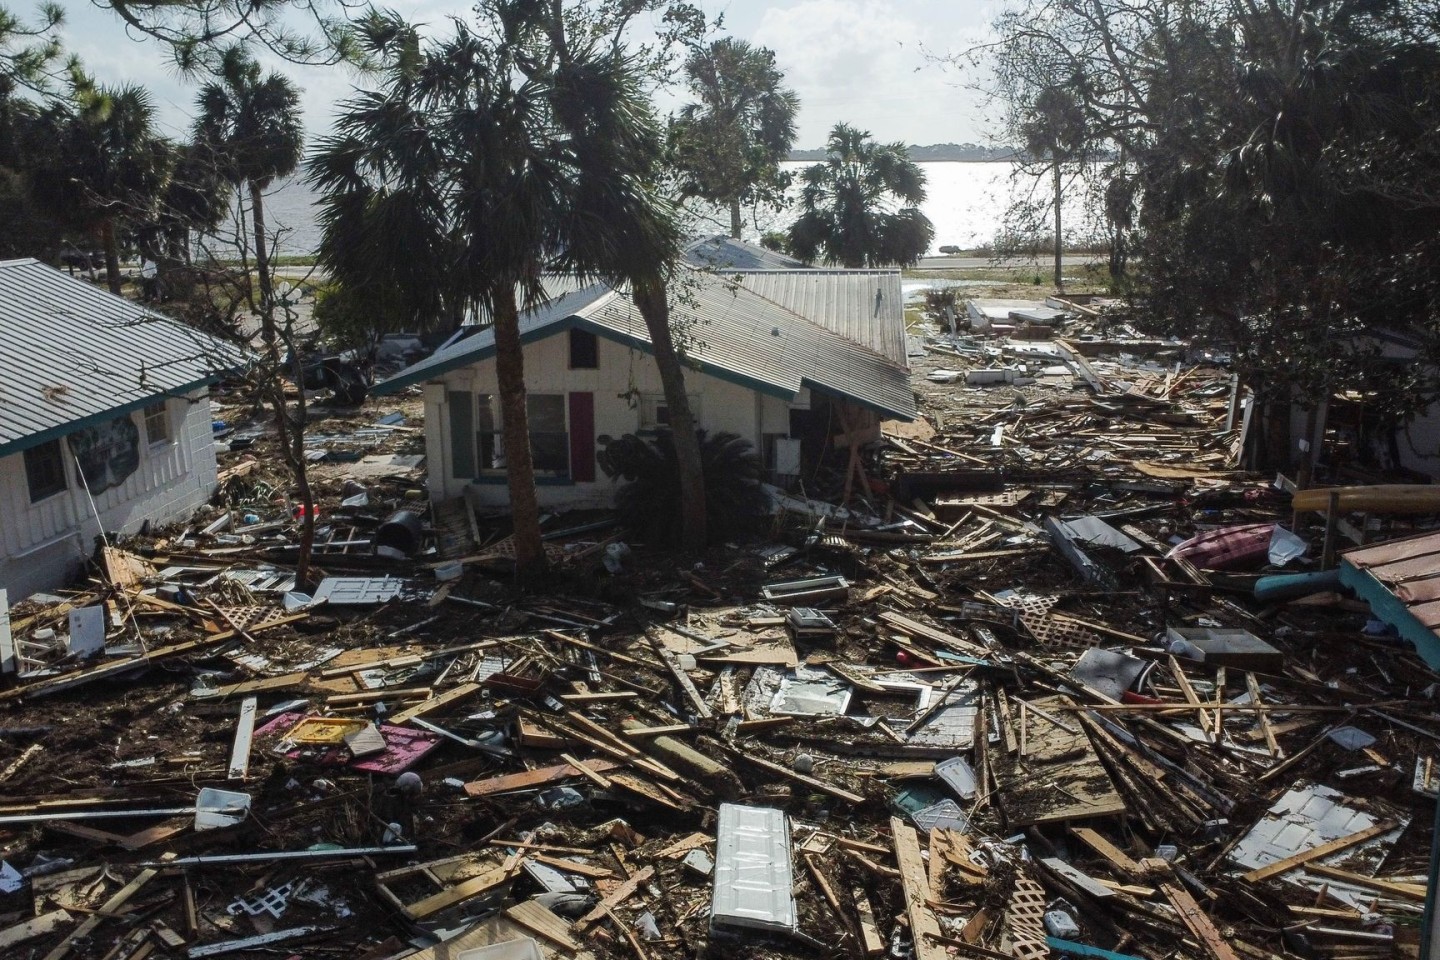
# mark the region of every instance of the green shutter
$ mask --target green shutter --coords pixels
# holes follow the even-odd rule
[[[476,476],[475,456],[474,407],[472,394],[468,391],[447,391],[447,402],[449,413],[452,474],[455,478],[471,479]]]

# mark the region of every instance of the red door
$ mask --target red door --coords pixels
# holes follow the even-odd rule
[[[594,394],[590,392],[571,392],[569,396],[569,421],[570,469],[571,479],[576,482],[593,482],[596,478],[594,411]]]

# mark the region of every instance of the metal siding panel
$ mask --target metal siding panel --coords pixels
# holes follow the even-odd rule
[[[711,919],[715,923],[779,931],[792,930],[797,925],[788,824],[783,810],[722,804],[719,810]]]

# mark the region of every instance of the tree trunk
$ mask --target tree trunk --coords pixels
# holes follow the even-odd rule
[[[295,482],[303,513],[301,520],[301,538],[296,570],[297,589],[308,590],[315,532],[315,508],[313,494],[308,478],[308,463],[305,456],[304,439],[306,412],[302,360],[292,341],[291,349],[296,367],[295,380],[299,397],[296,415],[293,419],[289,416],[285,399],[284,374],[280,346],[281,339],[275,316],[275,303],[263,208],[263,185],[258,181],[250,181],[249,188],[251,193],[256,272],[260,296],[258,306],[267,375],[272,378],[274,411],[279,438]],[[287,322],[287,340],[293,324]]]
[[[118,296],[122,294],[122,286],[117,239],[114,218],[108,218],[102,222],[101,232],[106,266],[107,285],[110,292]]]
[[[1063,275],[1062,264],[1063,252],[1062,229],[1062,174],[1060,162],[1058,160],[1053,165],[1054,193],[1054,281],[1057,292],[1063,291]]]
[[[503,443],[510,497],[517,577],[532,578],[545,573],[547,566],[539,525],[539,511],[528,425],[527,396],[524,380],[523,351],[520,337],[518,308],[510,285],[501,290],[500,302],[495,304],[494,325],[496,349],[496,369],[501,405]]]
[[[257,280],[260,296],[258,306],[261,324],[261,335],[266,351],[279,374],[279,356],[277,330],[275,325],[273,291],[263,208],[263,190],[259,181],[251,181],[249,187],[251,191],[255,257]]]
[[[657,278],[634,282],[634,299],[647,327],[664,392],[677,459],[682,505],[681,528],[683,549],[693,552],[701,551],[708,541],[706,492],[700,444],[684,381],[683,368],[675,348],[669,325],[668,293],[665,283]]]
[[[730,198],[729,204],[730,208],[731,230],[731,237],[735,239],[741,239],[742,234],[743,220],[739,196]]]

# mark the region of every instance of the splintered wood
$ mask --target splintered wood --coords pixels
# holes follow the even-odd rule
[[[1026,741],[1025,753],[994,750],[989,759],[998,788],[996,798],[1012,825],[1025,826],[1125,813],[1127,809],[1085,732],[1065,729],[1040,717],[1012,710],[1008,723],[1011,733],[1006,742]],[[1033,705],[1047,713],[1061,715],[1075,705],[1069,697],[1058,696],[1035,700]]]
[[[938,922],[930,908],[931,892],[927,871],[916,830],[900,818],[891,817],[891,827],[895,853],[917,960],[947,960],[947,951],[935,940],[942,935]]]

